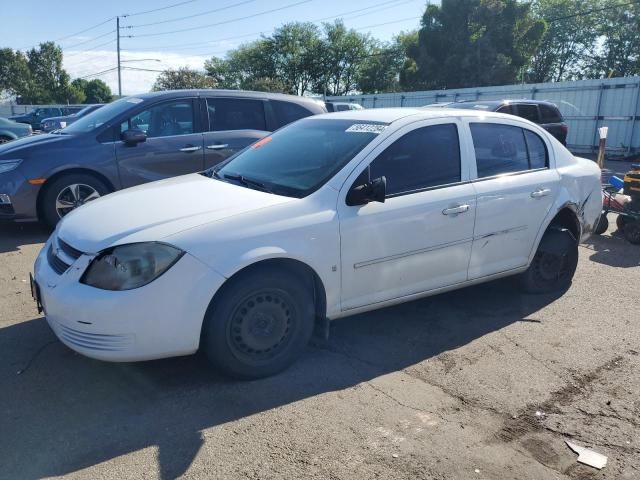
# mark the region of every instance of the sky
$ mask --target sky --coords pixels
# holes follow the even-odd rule
[[[204,61],[214,55],[222,58],[229,50],[268,34],[284,23],[295,21],[311,21],[320,25],[322,21],[331,21],[342,17],[346,26],[386,41],[401,32],[417,28],[426,4],[425,0],[274,0],[135,0],[88,1],[84,0],[61,0],[53,4],[49,1],[29,0],[27,9],[22,2],[3,2],[0,35],[0,47],[27,50],[41,42],[55,40],[63,49],[64,57],[63,66],[72,77],[101,78],[117,94],[117,75],[115,71],[99,73],[116,67],[116,16],[128,15],[121,20],[122,93],[126,95],[149,91],[158,73],[153,71],[130,70],[126,67],[150,70],[160,70],[185,66],[203,70]]]

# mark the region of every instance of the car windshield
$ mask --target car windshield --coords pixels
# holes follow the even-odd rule
[[[108,104],[90,113],[85,115],[64,129],[64,133],[68,133],[72,134],[79,133],[88,133],[108,122],[125,111],[142,102],[139,98],[127,97]]]
[[[493,111],[497,106],[497,105],[469,102],[460,102],[458,103],[451,103],[444,106],[447,108],[464,109],[468,109],[489,111]]]
[[[84,116],[94,110],[94,106],[90,105],[90,106],[85,107],[78,111],[70,115],[76,117],[80,117]]]
[[[251,188],[261,189],[277,194],[301,198],[308,195],[322,186],[382,131],[387,124],[379,122],[331,119],[302,119],[260,140],[238,154],[204,173],[223,181],[229,181]]]

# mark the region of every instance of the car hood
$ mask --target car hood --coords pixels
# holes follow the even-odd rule
[[[39,134],[26,137],[0,145],[0,158],[8,156],[7,154],[11,155],[20,154],[24,151],[35,146],[51,146],[56,143],[68,141],[74,137],[73,135],[43,134]]]
[[[294,201],[292,198],[275,195],[212,179],[199,174],[191,174],[146,184],[117,192],[91,202],[67,215],[58,225],[58,236],[75,248],[87,253],[96,253],[108,247],[120,244],[150,241],[160,241],[166,237],[188,229],[236,215]]]

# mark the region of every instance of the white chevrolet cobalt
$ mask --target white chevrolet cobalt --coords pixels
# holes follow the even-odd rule
[[[590,234],[601,213],[600,169],[593,162],[575,157],[541,127],[515,116],[467,110],[417,110],[404,108],[339,112],[306,118],[277,131],[210,170],[135,187],[100,198],[64,217],[36,260],[33,291],[51,327],[63,343],[84,355],[108,361],[135,361],[190,354],[202,348],[213,364],[227,374],[242,378],[261,378],[283,370],[302,352],[316,326],[337,318],[515,274],[527,292],[543,292],[567,289],[576,270],[579,241]]]

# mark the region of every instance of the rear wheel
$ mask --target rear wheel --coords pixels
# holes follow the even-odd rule
[[[51,227],[54,227],[60,219],[75,209],[106,194],[110,193],[110,189],[100,180],[91,174],[79,173],[72,173],[59,177],[50,183],[46,183],[42,195],[40,208],[42,220]]]
[[[578,263],[578,243],[567,230],[548,230],[543,237],[533,260],[527,271],[521,275],[522,289],[530,293],[541,293],[560,292],[566,290],[570,285]]]
[[[203,328],[202,344],[209,361],[225,375],[243,379],[255,379],[273,375],[283,370],[293,363],[307,344],[313,331],[315,312],[312,290],[306,281],[293,274],[271,268],[265,268],[231,279],[217,295],[206,316]]]
[[[625,223],[624,228],[624,233],[625,239],[631,243],[636,245],[640,244],[640,220],[633,221],[629,221]]]
[[[598,235],[602,234],[607,231],[607,230],[609,226],[609,222],[607,217],[605,213],[602,213],[600,216],[598,221],[594,229],[594,233]]]

